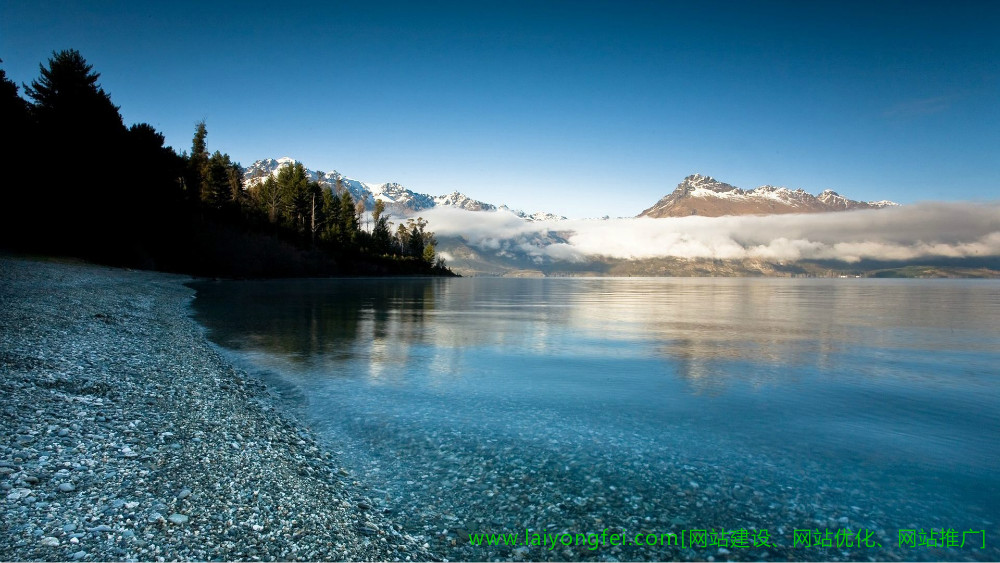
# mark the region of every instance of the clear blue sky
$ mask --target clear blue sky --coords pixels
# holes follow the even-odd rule
[[[377,2],[64,2],[5,0],[0,4],[0,57],[10,78],[29,83],[54,50],[76,48],[96,69],[127,123],[150,122],[178,149],[188,149],[196,121],[207,120],[209,149],[220,149],[245,165],[258,158],[292,156],[310,166],[373,182],[396,181],[416,191],[437,194],[458,190],[483,201],[577,217],[634,215],[673,189],[684,176],[698,172],[747,188],[767,183],[818,192],[829,187],[856,199],[931,200],[995,200],[1000,190],[1000,1],[730,2]]]

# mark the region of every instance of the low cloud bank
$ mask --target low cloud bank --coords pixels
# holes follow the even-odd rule
[[[420,213],[429,221],[429,229],[441,236],[462,236],[472,246],[482,251],[500,254],[523,253],[536,260],[581,262],[597,256],[625,259],[668,257],[725,259],[760,258],[775,261],[788,261],[804,259],[832,259],[855,263],[863,259],[884,260],[908,260],[931,257],[954,258],[1000,256],[1000,203],[963,203],[926,203],[887,209],[793,215],[662,218],[626,218],[602,220],[526,221],[508,212],[473,212],[452,208],[435,208]]]

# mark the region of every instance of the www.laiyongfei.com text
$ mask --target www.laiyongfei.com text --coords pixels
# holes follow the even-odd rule
[[[470,533],[469,538],[470,545],[483,547],[498,546],[525,546],[554,550],[560,547],[584,547],[591,550],[612,546],[674,546],[682,548],[704,548],[713,547],[743,549],[773,547],[771,535],[767,529],[741,529],[731,530],[693,529],[676,532],[653,533],[641,532],[633,534],[605,529],[599,532],[569,533],[536,532],[526,529],[523,534],[518,532],[498,533]],[[943,548],[972,548],[985,549],[985,530],[961,530],[937,528],[929,531],[922,529],[899,529],[897,537],[897,547],[904,548],[934,547]],[[860,547],[875,548],[883,546],[874,530],[824,529],[794,529],[792,535],[793,547],[855,548]]]

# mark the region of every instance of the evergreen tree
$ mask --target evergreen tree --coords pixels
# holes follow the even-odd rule
[[[234,200],[234,195],[238,194],[241,187],[241,182],[239,176],[234,174],[234,168],[238,170],[238,165],[232,163],[229,156],[216,151],[209,159],[205,167],[200,190],[202,201],[211,208],[221,209]]]
[[[306,232],[306,218],[310,215],[312,202],[309,190],[309,181],[302,163],[296,162],[281,167],[278,172],[277,182],[284,205],[283,213],[286,225],[291,227],[302,233]]]
[[[136,180],[136,205],[161,207],[169,200],[170,204],[178,202],[181,194],[180,189],[186,164],[170,147],[164,146],[165,140],[164,136],[147,123],[133,124],[128,130],[123,173]],[[150,211],[158,212],[159,208]]]
[[[415,223],[411,222],[411,226],[408,241],[408,245],[407,254],[413,257],[422,258],[424,252],[425,242],[422,234]]]
[[[45,220],[37,223],[38,231],[34,234],[43,246],[56,247],[69,252],[103,252],[102,260],[131,244],[136,238],[128,234],[142,224],[141,214],[135,209],[135,186],[125,170],[114,173],[93,173],[97,164],[126,153],[126,131],[117,107],[98,83],[99,76],[76,50],[55,52],[46,66],[40,65],[40,76],[24,89],[34,103],[31,110],[37,128],[38,162],[58,162],[62,169],[74,172],[78,179],[71,184],[52,176],[44,176],[34,183],[27,208],[44,214]]]
[[[79,52],[71,49],[52,53],[53,57],[49,59],[47,67],[40,65],[40,77],[29,86],[25,85],[25,92],[34,102],[33,112],[46,134],[57,133],[68,136],[70,141],[76,142],[84,138],[90,139],[88,146],[93,146],[94,141],[105,142],[124,134],[125,129],[117,106],[112,103],[110,97],[98,84],[100,74],[93,71],[92,65],[87,64]]]
[[[35,158],[34,128],[31,122],[30,105],[18,95],[18,86],[12,81],[8,79],[4,70],[0,68],[0,123],[4,124],[0,130],[0,135],[3,139],[8,161],[15,164],[6,173],[6,189],[2,195],[4,204],[0,213],[0,244],[25,234],[19,232],[19,220],[26,211],[35,207],[31,195],[25,188],[33,182],[36,168],[34,164]]]
[[[433,264],[435,257],[435,245],[432,243],[427,243],[424,247],[422,255],[422,260],[428,264]]]
[[[209,155],[206,144],[207,128],[205,121],[203,120],[196,123],[196,130],[192,142],[192,149],[188,159],[188,168],[185,185],[192,199],[200,200],[202,197],[202,188],[205,183],[205,178],[208,172],[209,162]]]
[[[382,200],[376,199],[374,203],[374,207],[372,215],[373,219],[372,239],[373,243],[373,251],[378,255],[388,254],[391,253],[392,237],[390,230],[390,224],[385,214],[385,204]]]
[[[321,192],[322,201],[321,206],[325,220],[321,230],[321,240],[331,243],[337,243],[339,239],[341,221],[340,218],[340,202],[338,197],[334,196],[330,189],[323,189]]]
[[[8,79],[4,70],[0,68],[0,122],[5,123],[4,127],[8,142],[7,146],[17,148],[18,136],[26,134],[30,124],[30,104],[20,97],[18,93],[18,86],[12,81]]]
[[[344,190],[340,197],[340,202],[341,206],[340,213],[340,219],[341,223],[340,230],[340,242],[344,245],[350,245],[355,242],[359,228],[356,213],[355,203],[349,191]]]

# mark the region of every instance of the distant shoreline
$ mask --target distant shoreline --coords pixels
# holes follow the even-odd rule
[[[0,492],[0,560],[15,560],[358,560],[433,559],[420,538],[409,536],[381,514],[374,514],[363,487],[318,445],[310,430],[291,415],[274,409],[263,385],[226,362],[205,338],[203,329],[186,314],[194,290],[185,286],[186,276],[122,270],[71,262],[44,261],[0,256],[0,383],[6,394],[0,405]]]

